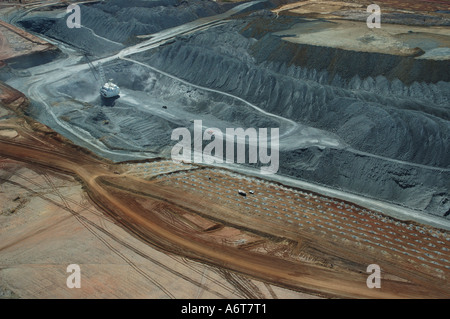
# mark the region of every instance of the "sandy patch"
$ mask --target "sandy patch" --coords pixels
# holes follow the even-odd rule
[[[305,44],[338,48],[346,50],[402,55],[417,55],[418,51],[422,50],[425,52],[433,50],[437,48],[448,48],[450,45],[450,38],[447,33],[449,32],[441,27],[419,27],[388,24],[382,24],[382,27],[378,29],[369,29],[365,22],[349,21],[314,21],[298,24],[288,30],[277,32],[278,35],[287,35],[283,39],[291,42]],[[433,58],[434,54],[429,57]]]
[[[0,136],[10,138],[14,138],[18,136],[18,135],[17,131],[13,130],[9,130],[10,129],[6,130],[0,130]]]

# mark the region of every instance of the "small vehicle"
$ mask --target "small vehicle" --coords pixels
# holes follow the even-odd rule
[[[120,89],[117,85],[112,82],[112,79],[109,80],[109,81],[102,86],[100,90],[100,94],[105,98],[110,98],[118,96],[120,93]]]

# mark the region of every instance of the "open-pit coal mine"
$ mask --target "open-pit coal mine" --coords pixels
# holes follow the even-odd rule
[[[282,135],[291,128],[291,121],[300,128],[280,138],[280,174],[383,200],[443,217],[450,209],[448,190],[450,185],[449,60],[420,60],[416,57],[353,51],[287,42],[281,34],[294,25],[309,22],[301,17],[276,17],[268,9],[241,16],[206,30],[179,36],[159,47],[101,64],[106,76],[115,80],[125,94],[110,107],[104,106],[99,95],[95,67],[73,72],[68,76],[45,86],[48,102],[60,103],[54,111],[57,118],[101,141],[110,149],[148,152],[160,156],[170,156],[172,130],[178,127],[193,127],[189,119],[202,119],[206,127],[280,127]],[[224,9],[214,2],[200,1],[178,4],[174,1],[111,1],[107,3],[82,5],[83,26],[80,30],[67,28],[65,19],[46,12],[22,18],[18,24],[29,30],[61,42],[87,54],[81,61],[85,63],[113,53],[117,53],[131,43],[136,43],[138,35],[150,34],[206,16],[223,13]],[[49,115],[38,101],[33,101],[29,114],[58,131],[64,130]],[[245,104],[242,99],[249,102],[265,112],[279,116],[275,118]],[[167,111],[161,108],[168,103]]]
[[[20,115],[43,124],[65,139],[113,165],[170,159],[174,146],[180,139],[172,133],[178,128],[185,128],[193,137],[199,122],[202,137],[201,150],[228,128],[261,129],[279,128],[277,174],[261,176],[259,169],[268,163],[248,161],[252,147],[250,137],[242,143],[246,152],[245,161],[239,162],[235,151],[228,165],[226,154],[215,149],[215,162],[197,163],[206,167],[262,178],[272,183],[307,188],[362,205],[377,202],[376,210],[402,220],[413,220],[449,230],[450,212],[450,19],[446,10],[405,12],[397,11],[393,0],[380,29],[370,29],[366,24],[367,11],[357,2],[318,1],[333,8],[317,14],[314,4],[270,1],[226,2],[203,0],[111,0],[80,2],[81,28],[68,28],[67,3],[27,7],[18,10],[0,11],[2,20],[51,44],[53,49],[4,60],[0,77],[8,86],[23,93],[29,101],[20,111]],[[108,79],[121,89],[113,98],[102,96],[98,91]],[[107,187],[128,187],[126,182],[112,178],[101,182]],[[188,142],[193,151],[199,149],[194,138]],[[103,197],[100,191],[92,191],[91,198]],[[177,175],[169,172],[173,181]],[[104,201],[100,206],[110,208]]]

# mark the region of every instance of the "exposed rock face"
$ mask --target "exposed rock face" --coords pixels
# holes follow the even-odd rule
[[[246,100],[266,111],[334,136],[342,142],[339,147],[324,147],[310,146],[283,149],[280,155],[280,173],[367,196],[381,199],[448,218],[450,179],[450,104],[449,61],[422,60],[394,55],[351,51],[288,42],[273,34],[303,21],[294,17],[276,17],[269,11],[263,10],[224,25],[183,37],[156,49],[133,55],[131,58],[197,85],[228,93]],[[166,157],[170,152],[170,133],[176,127],[189,125],[189,117],[197,114],[219,124],[246,127],[276,127],[279,123],[224,95],[193,89],[175,79],[151,72],[144,66],[127,61],[114,61],[106,67],[108,77],[116,79],[121,89],[127,90],[138,103],[130,104],[131,99],[119,99],[113,108],[102,109],[96,98],[84,97],[83,101],[95,104],[95,108],[70,110],[70,121],[111,147],[118,149],[155,152]],[[171,1],[132,1],[128,3],[117,0],[102,4],[83,6],[83,29],[71,32],[65,25],[65,19],[46,20],[27,25],[32,29],[73,44],[93,54],[104,55],[120,50],[134,35],[150,33],[223,10],[212,2],[194,1],[187,4]],[[93,85],[84,77],[66,84],[60,82],[54,91],[72,95],[77,99]],[[159,113],[162,105],[169,105],[169,111],[178,112],[171,118]]]
[[[334,48],[297,44],[284,41],[280,37],[272,35],[266,35],[266,38],[259,41],[252,48],[252,52],[258,62],[268,61],[274,61],[279,63],[327,71],[330,80],[337,76],[342,79],[347,80],[357,76],[363,79],[368,77],[375,78],[378,76],[383,76],[390,80],[398,79],[404,83],[409,85],[417,81],[421,82],[434,83],[441,81],[450,81],[450,75],[447,71],[450,67],[450,61],[447,60],[441,61],[421,59],[417,59],[413,56],[403,56],[375,53],[351,51]],[[417,51],[424,52],[417,48]]]
[[[17,69],[30,67],[54,59],[60,55],[59,49],[55,46],[15,26],[0,20],[0,67],[7,66],[13,66]]]
[[[349,145],[349,149],[327,149],[311,148],[289,151],[281,156],[280,173],[298,177],[323,184],[425,210],[431,213],[442,215],[448,210],[449,173],[438,169],[450,167],[450,130],[449,117],[450,85],[448,81],[448,61],[425,61],[407,57],[355,52],[289,43],[270,34],[251,37],[252,30],[239,22],[179,39],[173,44],[132,57],[196,84],[231,93],[252,102],[267,111],[336,134]]]
[[[114,0],[95,4],[80,5],[82,28],[67,28],[66,21],[69,14],[62,18],[26,18],[18,22],[24,27],[32,31],[37,32],[70,44],[92,54],[102,56],[111,54],[123,48],[123,43],[135,42],[135,36],[154,33],[164,29],[179,25],[206,16],[220,13],[224,10],[216,2],[200,0],[190,1],[167,0],[155,1],[134,0],[134,1]]]
[[[379,155],[420,164],[446,167],[450,165],[448,140],[450,135],[448,121],[449,115],[448,102],[450,95],[449,84],[441,81],[437,84],[414,82],[410,87],[398,80],[391,81],[381,76],[374,78],[368,77],[362,80],[357,76],[347,81],[338,75],[332,81],[327,70],[299,67],[283,62],[258,62],[251,53],[258,44],[267,41],[265,37],[260,40],[248,39],[233,31],[227,31],[225,26],[222,30],[207,32],[186,39],[182,39],[153,53],[141,55],[140,59],[166,71],[197,84],[218,89],[235,94],[257,104],[265,110],[288,118],[336,133],[354,148]],[[221,32],[220,38],[214,36],[215,32]],[[277,46],[270,46],[274,52]],[[266,55],[272,55],[265,50]]]

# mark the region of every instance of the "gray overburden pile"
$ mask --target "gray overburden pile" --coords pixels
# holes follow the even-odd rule
[[[368,53],[290,43],[273,34],[303,21],[298,18],[276,18],[266,11],[241,17],[226,24],[188,35],[177,37],[172,43],[128,57],[134,61],[115,60],[104,65],[106,76],[115,79],[123,93],[112,108],[101,106],[96,80],[89,71],[75,75],[69,80],[52,84],[51,91],[91,105],[87,107],[62,104],[55,111],[72,125],[84,129],[111,149],[153,152],[158,155],[169,156],[174,143],[170,138],[173,129],[181,126],[192,127],[192,119],[201,119],[209,127],[280,127],[280,133],[288,129],[288,120],[292,120],[317,134],[339,141],[339,147],[308,145],[293,147],[296,135],[281,141],[280,168],[279,173],[354,193],[395,203],[431,214],[448,217],[450,209],[450,97],[449,60],[436,61],[374,53]],[[205,16],[221,13],[224,9],[212,1],[113,1],[82,6],[82,30],[69,30],[64,20],[50,17],[31,20],[24,19],[21,24],[29,29],[68,43],[98,56],[109,55],[136,41],[136,35],[149,34]],[[219,92],[224,92],[243,99],[268,112],[284,117],[286,121],[278,120],[254,109],[242,102]],[[44,115],[38,104],[33,104],[31,113],[50,126],[55,124]],[[272,25],[270,32],[263,32],[254,19],[259,19],[259,25]],[[167,76],[144,66],[146,64],[173,76]],[[201,86],[218,91],[203,90]]]

